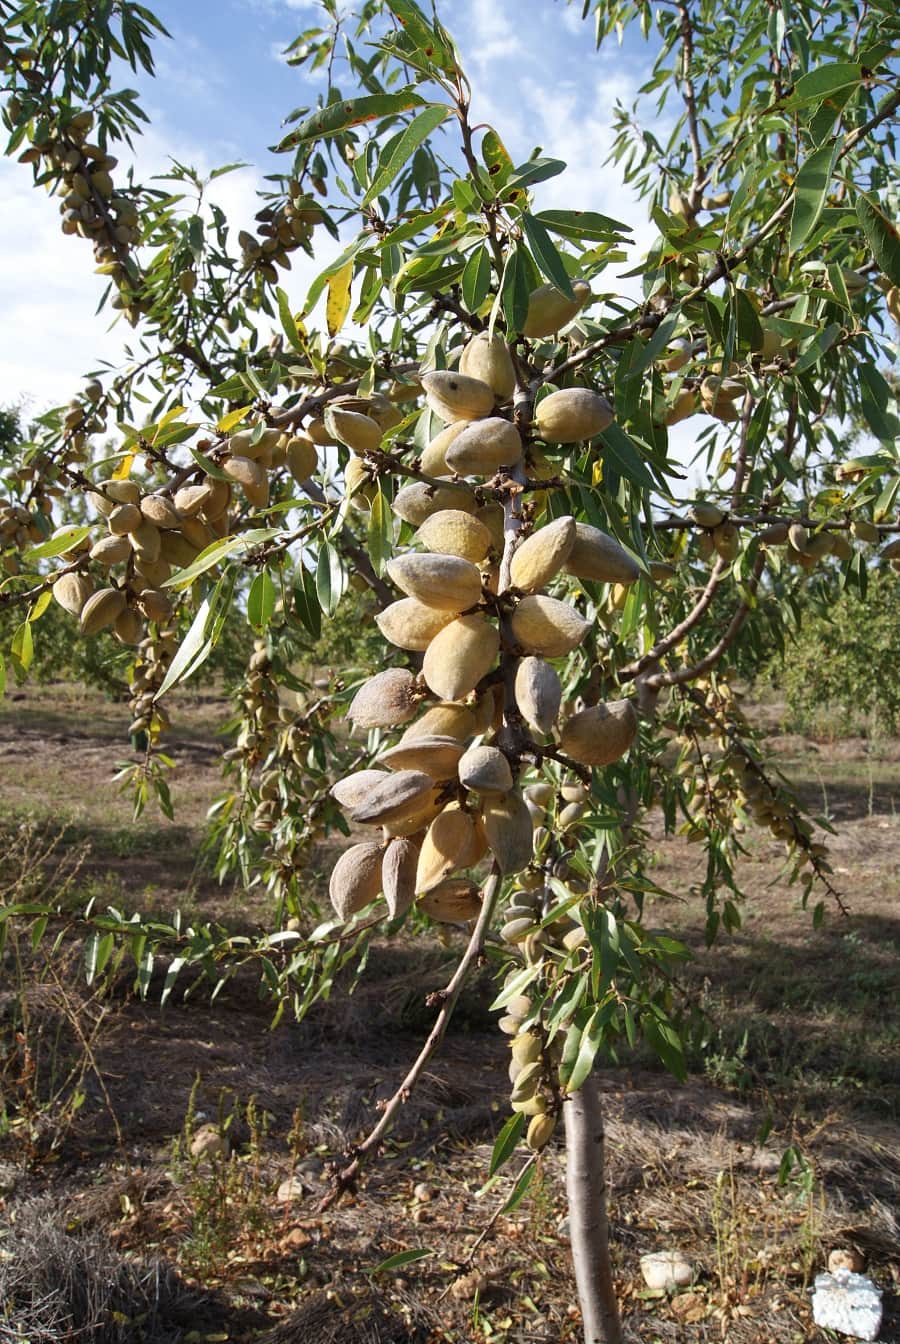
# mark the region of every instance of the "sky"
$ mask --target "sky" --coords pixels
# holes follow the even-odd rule
[[[630,103],[649,72],[651,52],[635,34],[621,50],[613,41],[597,54],[591,25],[580,22],[581,6],[546,0],[439,0],[439,13],[457,41],[473,87],[472,119],[493,124],[517,162],[537,147],[569,164],[570,171],[538,188],[538,206],[595,209],[635,227],[635,253],[645,250],[653,236],[641,208],[613,165],[603,165],[612,141],[612,110],[617,98]],[[250,165],[218,180],[214,194],[236,227],[251,228],[264,173],[283,168],[286,159],[266,151],[280,137],[282,120],[296,107],[313,106],[320,79],[283,62],[282,49],[300,32],[322,21],[316,0],[149,0],[172,36],[154,45],[158,78],[136,80],[126,67],[122,81],[138,86],[152,126],[135,148],[136,177],[166,172],[173,158],[206,171],[219,164],[241,160]],[[0,326],[1,405],[24,398],[31,413],[70,400],[83,376],[104,359],[118,361],[132,330],[95,312],[105,282],[94,274],[89,242],[60,234],[56,202],[32,186],[30,168],[0,158],[0,281],[4,318]],[[293,304],[300,307],[310,281],[328,258],[325,252],[314,262],[296,252],[283,282]]]

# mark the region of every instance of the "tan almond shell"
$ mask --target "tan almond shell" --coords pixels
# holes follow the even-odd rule
[[[516,384],[516,372],[508,346],[502,335],[483,331],[472,336],[466,344],[460,356],[459,369],[461,373],[478,379],[490,386],[499,402],[507,401],[513,394]]]
[[[434,553],[453,555],[477,563],[485,559],[492,544],[491,534],[487,527],[473,515],[457,509],[437,510],[419,527],[414,539],[427,550]]]
[[[162,494],[150,494],[141,499],[140,510],[144,517],[158,528],[166,530],[177,529],[181,521],[179,512],[172,501]]]
[[[529,656],[520,660],[515,676],[515,694],[518,707],[528,725],[539,733],[546,734],[552,731],[559,713],[562,696],[562,689],[559,677],[554,668],[543,659],[535,656]]]
[[[518,546],[512,557],[510,571],[511,586],[527,591],[535,591],[542,588],[558,574],[569,557],[576,537],[576,524],[572,516],[564,516],[554,520],[531,534]]]
[[[407,669],[388,669],[367,680],[356,693],[347,711],[347,716],[359,728],[392,727],[402,725],[414,717],[416,710],[416,703],[413,697],[416,684],[413,674]]]
[[[61,574],[54,582],[52,586],[52,594],[57,603],[72,615],[79,616],[83,607],[93,592],[93,586],[90,580],[85,576],[75,572]]]
[[[463,744],[459,739],[446,735],[428,735],[403,741],[383,752],[376,759],[377,764],[386,766],[391,770],[410,770],[423,771],[435,780],[448,780],[455,777],[459,761],[465,749]]]
[[[522,441],[518,430],[512,422],[501,417],[487,417],[472,422],[455,438],[446,451],[445,456],[448,467],[462,476],[474,475],[481,476],[492,475],[503,467],[511,467],[522,458]]]
[[[430,409],[449,424],[459,420],[475,420],[489,415],[495,404],[495,395],[492,388],[481,380],[451,370],[437,370],[422,375],[420,380]]]
[[[374,618],[383,636],[395,646],[409,651],[424,652],[432,640],[454,617],[454,613],[427,606],[414,598],[407,597],[390,604]]]
[[[521,794],[515,790],[502,796],[485,798],[482,805],[482,818],[488,845],[501,872],[506,875],[521,871],[529,865],[533,856],[534,830],[531,815]]]
[[[413,481],[398,491],[391,505],[394,514],[414,526],[419,526],[436,513],[446,510],[455,510],[469,514],[475,511],[477,504],[474,493],[466,485],[449,482],[435,486],[423,481]]]
[[[469,866],[475,845],[475,826],[473,817],[455,805],[444,808],[431,823],[422,842],[418,860],[416,878],[416,889],[419,894],[429,891],[458,869]]]
[[[125,593],[120,590],[108,587],[97,591],[87,598],[80,612],[80,630],[83,635],[90,636],[113,624],[126,605]]]
[[[419,898],[418,908],[436,922],[465,923],[477,918],[481,911],[482,901],[480,889],[476,884],[464,878],[451,878],[439,884]]]
[[[365,769],[338,780],[330,789],[331,794],[341,806],[350,809],[363,803],[370,794],[373,787],[382,782],[389,776],[387,771],[380,769]]]
[[[336,439],[354,452],[361,454],[377,449],[380,445],[383,433],[379,423],[367,415],[333,406],[326,409],[324,418],[327,429]]]
[[[345,920],[375,899],[381,890],[383,849],[380,842],[369,841],[352,846],[339,857],[332,871],[329,884],[329,895],[332,905],[340,919]]]
[[[502,751],[490,745],[480,745],[469,748],[460,758],[457,769],[459,781],[464,787],[482,794],[505,793],[511,790],[514,782],[508,760]]]
[[[433,477],[447,476],[451,472],[446,459],[446,452],[457,436],[468,427],[470,422],[466,420],[458,420],[447,425],[429,441],[421,457],[421,470],[426,474]]]
[[[480,615],[469,615],[457,618],[444,627],[427,646],[423,662],[423,676],[429,688],[443,700],[460,701],[472,691],[493,666],[499,651],[499,634],[497,628]]]
[[[640,577],[640,567],[633,557],[613,538],[591,525],[576,522],[573,546],[564,566],[566,572],[583,580],[589,581],[630,585]]]
[[[416,738],[431,735],[450,736],[464,742],[476,734],[476,721],[471,709],[463,705],[451,703],[440,703],[428,707],[423,714],[403,734],[399,742],[405,743]]]
[[[469,561],[454,556],[408,553],[391,559],[386,567],[389,578],[408,595],[429,606],[458,613],[477,604],[481,597],[481,575],[477,567]]]
[[[550,443],[569,443],[592,438],[608,427],[613,421],[613,410],[608,401],[599,394],[587,388],[568,388],[549,394],[538,405],[535,412],[535,422],[539,437]]]
[[[397,837],[390,840],[384,852],[382,864],[382,888],[390,917],[396,918],[407,910],[415,900],[415,882],[419,845],[408,837]]]
[[[634,742],[638,727],[638,718],[633,702],[629,700],[620,700],[589,707],[571,716],[563,727],[560,738],[560,747],[564,753],[580,764],[588,766],[603,766],[620,759]]]
[[[530,595],[521,600],[512,613],[511,627],[514,638],[528,652],[553,658],[566,655],[583,641],[591,627],[591,623],[584,619],[570,604],[542,595]]]

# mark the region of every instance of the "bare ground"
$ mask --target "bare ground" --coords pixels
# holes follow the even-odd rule
[[[506,1049],[493,1024],[486,978],[468,990],[441,1054],[354,1197],[321,1215],[316,1209],[328,1186],[327,1161],[364,1133],[418,1049],[431,1017],[424,997],[445,982],[454,949],[402,943],[375,947],[364,981],[352,996],[340,990],[300,1025],[284,1021],[272,1031],[272,1010],[247,972],[212,1002],[202,986],[187,1000],[137,1002],[123,975],[103,997],[84,989],[78,949],[61,953],[55,978],[37,974],[27,993],[27,1031],[8,985],[0,997],[6,1127],[0,1185],[8,1224],[0,1244],[0,1299],[4,1259],[55,1265],[64,1256],[115,1257],[124,1265],[162,1264],[170,1278],[170,1314],[147,1339],[269,1340],[276,1344],[575,1341],[579,1329],[564,1224],[562,1148],[555,1139],[527,1198],[508,1215],[495,1216],[516,1178],[517,1160],[482,1194],[494,1138],[506,1118]],[[641,1057],[602,1075],[608,1120],[614,1265],[630,1341],[811,1342],[827,1338],[811,1324],[808,1287],[833,1246],[854,1246],[888,1294],[897,1289],[897,897],[900,890],[900,744],[851,740],[829,744],[776,734],[772,742],[807,802],[834,817],[833,864],[852,911],[815,930],[781,875],[782,849],[763,832],[748,834],[742,930],[706,950],[693,847],[657,836],[655,877],[678,898],[651,905],[648,918],[683,937],[696,953],[687,982],[700,1010],[688,1083],[678,1084]],[[127,760],[126,709],[87,698],[74,703],[40,696],[7,703],[0,720],[4,824],[61,822],[72,854],[87,837],[92,847],[76,879],[100,898],[126,894],[134,908],[185,906],[205,917],[262,924],[262,905],[216,885],[196,853],[206,807],[217,792],[214,702],[185,704],[169,745],[177,760],[175,826],[147,813],[132,829],[129,804],[109,786],[111,740]],[[669,1300],[648,1293],[639,1274],[642,1253],[675,1247],[687,1251],[698,1269],[694,1287]],[[189,1159],[185,1136],[210,1122],[226,1128],[234,1148],[228,1161]],[[82,1104],[75,1112],[46,1098],[72,1060],[80,1060]],[[426,1257],[374,1274],[389,1256],[419,1249]],[[293,1171],[297,1197],[280,1205],[274,1191]],[[883,1340],[900,1340],[894,1297]],[[41,1235],[55,1223],[68,1239],[42,1244]],[[95,1324],[85,1340],[118,1339]]]

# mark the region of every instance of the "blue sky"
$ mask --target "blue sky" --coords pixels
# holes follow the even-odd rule
[[[571,172],[541,187],[540,205],[596,209],[635,225],[637,247],[646,247],[651,236],[639,207],[613,167],[602,164],[611,142],[611,110],[617,97],[629,103],[649,71],[650,51],[637,36],[595,52],[591,23],[580,22],[580,3],[570,7],[550,0],[443,0],[438,11],[458,42],[473,88],[473,120],[493,123],[514,157],[525,158],[536,145],[569,163]],[[137,176],[165,171],[172,156],[206,170],[225,161],[244,160],[251,166],[219,180],[215,194],[237,227],[250,227],[263,174],[287,163],[266,150],[278,138],[282,119],[295,107],[313,105],[321,77],[285,65],[279,53],[299,32],[323,19],[316,0],[149,0],[173,37],[156,44],[157,79],[139,82],[151,128],[135,151]],[[4,400],[24,395],[33,409],[67,400],[99,356],[116,361],[130,329],[93,315],[103,282],[93,274],[89,244],[59,233],[56,203],[31,187],[29,169],[0,159],[4,211],[0,212],[0,286],[4,295],[5,320],[0,326],[0,365],[4,370]],[[310,279],[329,254],[314,263],[296,262],[285,283],[291,297],[299,306]]]

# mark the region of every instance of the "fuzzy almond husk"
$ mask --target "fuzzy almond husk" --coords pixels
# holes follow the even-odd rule
[[[886,560],[892,561],[900,557],[900,538],[889,542],[880,552],[880,558]]]
[[[534,832],[531,815],[521,794],[517,790],[498,797],[487,796],[482,803],[482,816],[487,843],[501,872],[505,875],[520,872],[529,865],[533,856]]]
[[[873,523],[864,519],[859,519],[851,522],[851,534],[858,540],[876,545],[880,539],[880,533],[878,527]]]
[[[430,440],[422,455],[421,462],[421,469],[426,475],[439,477],[451,474],[446,458],[446,452],[459,434],[468,427],[470,422],[466,420],[460,420],[449,424]]]
[[[383,636],[391,643],[400,648],[411,651],[424,652],[434,638],[454,617],[454,613],[427,606],[411,596],[390,604],[374,618]]]
[[[389,560],[386,568],[389,578],[405,593],[428,606],[457,613],[477,604],[481,597],[481,575],[477,567],[469,561],[454,556],[408,553]]]
[[[392,513],[418,528],[436,513],[449,510],[473,514],[477,506],[475,495],[466,485],[449,482],[445,485],[433,486],[423,481],[414,481],[400,489],[391,504]]]
[[[466,344],[460,357],[459,368],[461,373],[478,379],[490,386],[499,402],[507,401],[514,393],[516,382],[516,373],[507,343],[501,335],[495,333],[491,336],[485,331],[474,334]]]
[[[786,544],[789,538],[789,528],[787,523],[783,522],[779,522],[762,529],[758,535],[758,540],[760,544],[769,546]]]
[[[223,462],[222,468],[226,475],[240,486],[249,502],[255,507],[264,508],[268,502],[268,476],[265,469],[260,462],[242,456],[232,456]]]
[[[569,653],[583,641],[591,627],[591,623],[584,619],[570,604],[542,595],[529,595],[521,600],[512,613],[511,627],[514,638],[527,652],[548,657],[560,657]]]
[[[454,804],[444,808],[431,823],[422,842],[418,860],[416,878],[416,889],[419,894],[429,891],[458,869],[470,866],[476,847],[475,824],[473,817]]]
[[[690,517],[700,526],[706,528],[715,528],[725,520],[725,512],[716,505],[707,501],[696,501],[689,510]]]
[[[379,448],[382,437],[382,430],[378,422],[367,415],[344,409],[337,406],[331,406],[325,410],[325,424],[331,435],[354,452],[361,455]]]
[[[346,920],[377,897],[382,887],[382,864],[383,850],[380,842],[370,841],[352,846],[339,857],[332,872],[329,885],[329,895],[332,905],[340,919]]]
[[[298,484],[302,484],[314,474],[318,465],[318,457],[316,446],[306,434],[296,434],[289,438],[286,448],[286,459],[289,472],[293,478]]]
[[[464,744],[456,738],[446,735],[430,735],[410,738],[379,754],[377,760],[378,765],[385,765],[391,770],[406,770],[423,771],[436,780],[448,780],[455,776],[460,758],[464,752]]]
[[[56,602],[72,615],[79,616],[85,604],[93,593],[93,586],[90,580],[85,576],[75,572],[61,574],[54,582],[52,586],[52,594]]]
[[[613,422],[613,408],[607,400],[597,393],[587,388],[571,388],[554,392],[543,398],[536,407],[535,422],[539,436],[547,443],[570,443],[592,438],[608,427]]]
[[[108,587],[97,591],[87,598],[80,612],[80,630],[83,635],[90,636],[113,624],[126,605],[126,596],[121,590]]]
[[[420,813],[428,803],[434,786],[434,779],[421,770],[400,770],[387,774],[385,778],[373,786],[364,800],[349,810],[348,815],[353,822],[372,825],[387,825],[399,821],[404,821]]]
[[[415,676],[406,669],[388,669],[367,680],[358,690],[347,711],[347,716],[359,728],[394,727],[404,724],[414,717],[417,705]]]
[[[443,794],[445,785],[432,780],[434,786],[419,810],[410,814],[406,817],[383,823],[382,830],[385,838],[415,836],[420,838],[447,803]]]
[[[210,494],[209,485],[205,484],[183,486],[176,492],[172,502],[179,519],[179,525],[181,519],[196,516],[209,500]]]
[[[485,559],[492,544],[491,533],[485,525],[471,514],[455,509],[435,511],[419,528],[414,537],[429,552],[459,556],[476,564]]]
[[[556,519],[534,532],[519,545],[512,557],[510,575],[512,586],[527,591],[540,590],[558,574],[570,556],[576,537],[575,519],[568,515]]]
[[[597,528],[587,524],[576,523],[573,547],[564,566],[565,572],[586,581],[628,585],[636,582],[640,575],[640,567],[634,558],[614,539]]]
[[[551,732],[556,722],[561,705],[562,689],[559,677],[554,668],[542,658],[529,656],[520,660],[516,673],[515,684],[515,694],[518,707],[529,726],[543,735]]]
[[[139,526],[144,516],[141,509],[136,504],[120,504],[115,506],[107,516],[107,524],[109,531],[112,535],[122,537],[135,528]]]
[[[468,749],[459,760],[457,769],[459,781],[466,788],[482,794],[501,794],[509,792],[513,787],[513,779],[508,760],[502,751],[495,747],[486,745],[480,745]]]
[[[415,898],[415,882],[419,845],[408,837],[398,837],[391,840],[385,849],[382,864],[382,888],[390,917],[395,918],[404,913],[412,904]]]
[[[126,606],[116,619],[113,626],[113,631],[116,638],[120,643],[131,646],[137,645],[141,641],[144,631],[144,624],[138,612],[132,608]]]
[[[132,546],[127,536],[112,535],[102,539],[93,545],[89,553],[91,559],[102,566],[107,568],[128,560],[132,554]]]
[[[526,1135],[527,1146],[534,1152],[539,1152],[545,1147],[552,1137],[557,1123],[555,1115],[547,1113],[533,1115],[529,1123]]]
[[[418,908],[436,922],[465,923],[478,918],[482,905],[481,891],[476,884],[465,878],[451,878],[437,885],[421,897],[418,902]]]
[[[161,550],[161,533],[151,522],[144,520],[129,534],[130,544],[135,554],[139,559],[154,562],[160,558]]]
[[[173,502],[163,495],[159,494],[149,494],[141,499],[140,510],[144,517],[155,526],[162,530],[168,530],[177,529],[180,525],[181,517]]]
[[[437,370],[422,375],[420,380],[425,393],[428,407],[449,424],[461,420],[472,421],[489,415],[495,404],[495,395],[493,389],[480,379],[450,370]]]
[[[712,536],[714,547],[719,556],[726,561],[733,561],[737,556],[740,549],[740,534],[738,528],[730,522],[723,522],[713,529]]]
[[[448,736],[463,742],[474,736],[477,731],[475,717],[471,709],[464,705],[451,703],[441,703],[431,706],[405,731],[400,740],[401,744],[423,736],[434,735]]]
[[[147,588],[142,591],[138,599],[138,605],[140,609],[147,618],[158,623],[164,623],[171,619],[174,609],[172,600],[168,594],[153,588]]]
[[[590,285],[582,281],[576,281],[571,284],[575,300],[568,298],[552,284],[544,284],[533,290],[529,296],[527,315],[521,334],[530,339],[539,339],[553,335],[572,320],[591,297]]]
[[[633,702],[629,700],[620,700],[589,707],[571,716],[563,727],[560,739],[561,750],[580,764],[588,766],[604,766],[621,758],[634,742],[638,728],[638,718]]]
[[[481,615],[467,615],[453,620],[438,633],[426,649],[423,662],[423,676],[430,689],[443,700],[457,701],[463,699],[491,669],[499,651],[499,632]]]
[[[335,783],[331,788],[330,793],[343,808],[351,809],[363,803],[368,797],[375,786],[389,777],[388,772],[380,769],[365,769],[345,777]]]
[[[510,467],[522,459],[522,441],[518,430],[512,422],[501,417],[492,416],[474,421],[456,436],[444,453],[448,468],[462,476],[491,476],[503,467]]]

